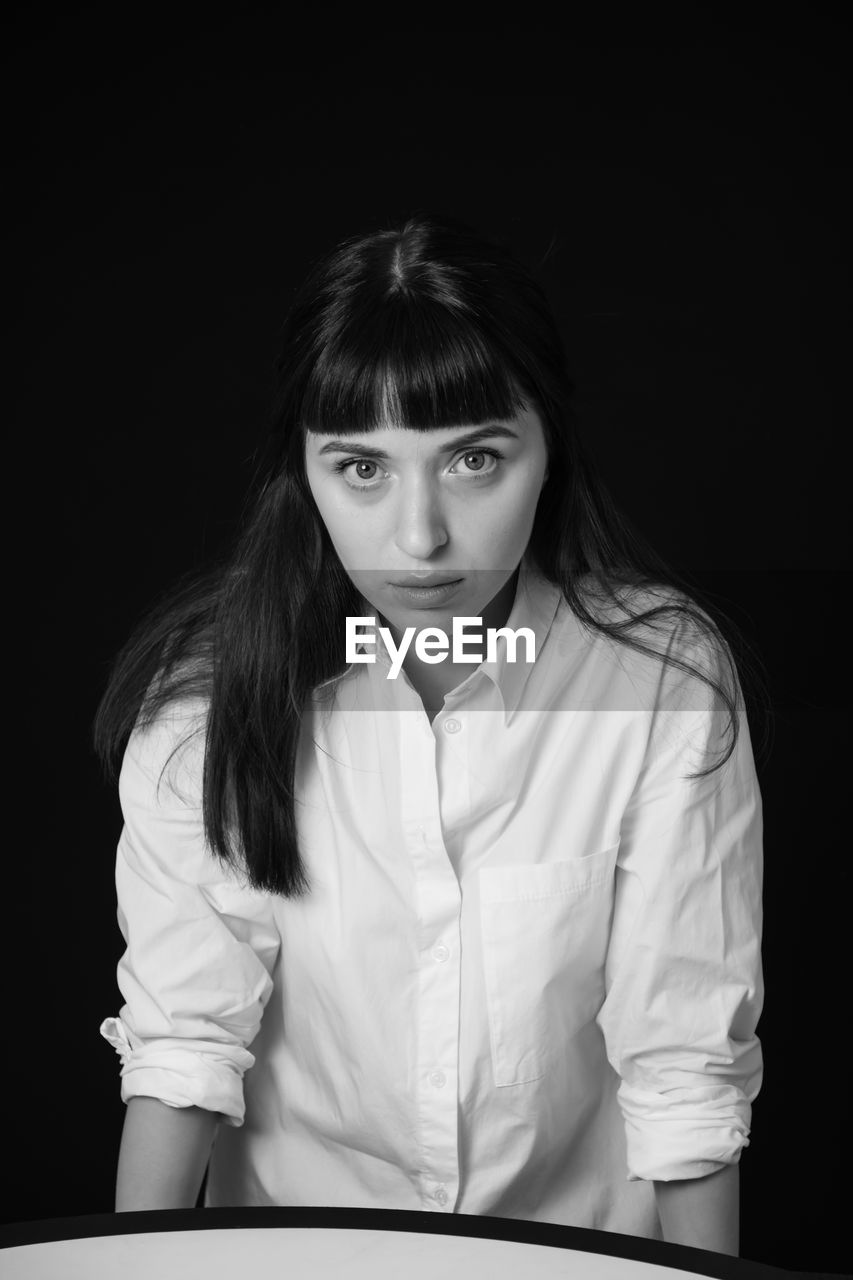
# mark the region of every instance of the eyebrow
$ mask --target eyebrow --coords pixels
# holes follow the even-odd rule
[[[519,439],[518,433],[505,426],[492,424],[468,432],[445,445],[440,452],[449,453],[482,442],[483,440],[496,438]],[[352,441],[333,439],[322,446],[318,452],[318,457],[330,453],[345,453],[387,461],[391,456],[385,451]]]

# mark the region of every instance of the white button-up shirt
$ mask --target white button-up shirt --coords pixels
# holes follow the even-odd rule
[[[117,971],[125,1006],[101,1028],[122,1057],[122,1098],[150,1094],[173,1106],[194,1105],[222,1113],[208,1176],[208,1205],[338,1205],[457,1212],[541,1220],[654,1237],[660,1234],[652,1181],[700,1177],[737,1160],[748,1139],[750,1104],[759,1089],[761,808],[746,720],[732,759],[705,779],[689,780],[721,747],[726,714],[704,683],[582,628],[556,589],[524,560],[509,626],[534,628],[536,663],[508,662],[505,644],[452,692],[432,724],[404,673],[392,681],[381,645],[374,664],[355,664],[314,693],[297,772],[299,833],[312,891],[291,901],[249,889],[204,848],[200,804],[202,731],[162,769],[189,726],[203,726],[204,707],[182,704],[130,740],[119,782],[125,822],[117,858],[118,919],[128,946]],[[672,651],[716,670],[711,646],[681,625],[670,632]]]

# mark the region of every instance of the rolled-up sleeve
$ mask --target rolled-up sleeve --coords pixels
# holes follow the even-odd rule
[[[122,1100],[146,1094],[175,1107],[194,1106],[221,1113],[228,1124],[240,1125],[244,1119],[243,1074],[255,1062],[249,1048],[259,1030],[262,1014],[272,990],[272,973],[279,947],[271,896],[249,888],[205,847],[201,811],[201,787],[204,737],[202,712],[197,708],[166,712],[148,730],[135,732],[126,749],[119,786],[124,822],[116,862],[118,922],[127,946],[118,966],[118,985],[125,1002],[118,1017],[105,1019],[100,1032],[121,1056]]]
[[[625,1121],[629,1180],[695,1179],[737,1162],[748,1139],[753,1101],[762,1081],[762,1056],[756,1029],[763,997],[760,950],[761,928],[762,811],[747,722],[740,710],[738,743],[726,764],[702,779],[685,777],[713,762],[723,748],[727,711],[721,699],[701,683],[667,667],[650,727],[644,762],[621,824],[614,913],[605,975],[607,995],[599,1016],[610,1062],[620,1077],[619,1099]],[[705,649],[683,654],[720,676],[725,668]]]

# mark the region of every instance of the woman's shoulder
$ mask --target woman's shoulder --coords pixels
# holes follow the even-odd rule
[[[624,578],[587,574],[579,586],[580,599],[592,616],[616,636],[622,634],[653,642],[656,648],[670,650],[714,647],[724,643],[719,627],[708,611],[687,590],[663,581],[633,581]]]
[[[641,706],[659,705],[660,699],[687,694],[690,702],[697,696],[704,702],[703,686],[729,684],[734,669],[727,641],[709,612],[686,591],[665,582],[640,582],[589,575],[579,585],[578,597],[583,610],[598,626],[591,626],[583,617],[579,619],[586,643],[598,658],[598,680],[609,689],[608,697],[628,696],[623,689],[620,696],[613,693],[616,686],[642,694]]]
[[[130,792],[137,796],[142,792],[154,793],[158,804],[178,804],[184,807],[201,807],[201,801],[208,708],[208,700],[198,697],[180,697],[152,710],[142,708],[125,749],[119,781],[120,794],[127,799]]]

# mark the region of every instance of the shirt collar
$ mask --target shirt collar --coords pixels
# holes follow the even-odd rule
[[[538,662],[553,623],[562,594],[559,588],[543,576],[529,555],[525,555],[520,565],[515,600],[505,627],[514,631],[524,626],[533,632],[535,639],[535,658]],[[497,656],[493,662],[484,661],[478,669],[493,682],[502,698],[506,722],[519,707],[534,665],[525,661],[526,645],[522,636],[516,646],[516,661],[509,662],[507,638],[499,635],[497,643]]]
[[[520,563],[515,599],[505,627],[514,631],[524,626],[533,631],[535,638],[535,654],[538,661],[554,620],[562,594],[559,588],[543,576],[528,553]],[[506,636],[498,636],[496,657],[492,662],[484,661],[474,670],[493,683],[502,699],[505,721],[509,719],[520,704],[534,664],[525,661],[526,647],[523,637],[516,646],[516,661],[509,662]],[[343,671],[318,685],[317,691],[361,671],[379,672],[384,680],[391,665],[390,655],[382,644],[368,649],[359,644],[357,651],[375,653],[376,661],[372,664],[351,663]],[[371,606],[362,598],[361,605],[365,615],[371,614]]]

